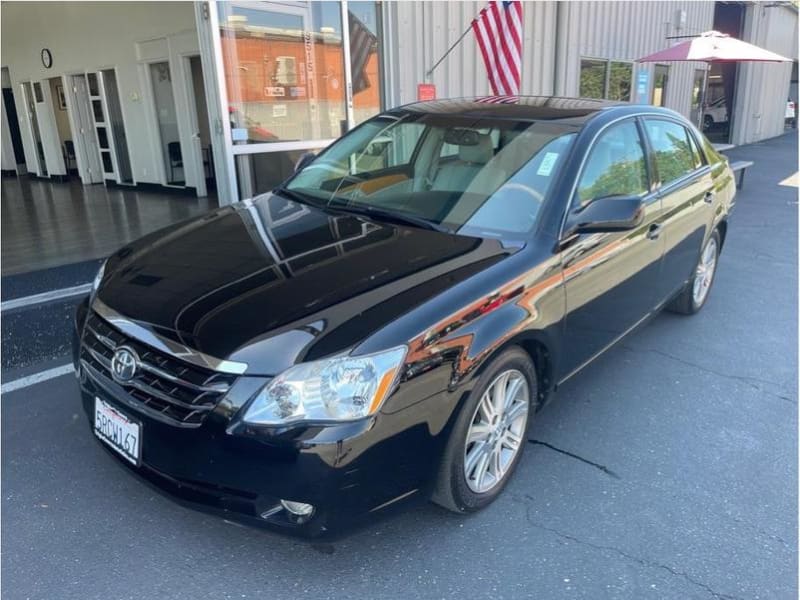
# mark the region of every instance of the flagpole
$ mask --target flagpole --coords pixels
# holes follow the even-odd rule
[[[472,22],[468,27],[461,35],[449,48],[441,57],[425,74],[426,78],[429,78],[433,72],[444,60],[451,52],[464,38],[469,32],[472,28]]]

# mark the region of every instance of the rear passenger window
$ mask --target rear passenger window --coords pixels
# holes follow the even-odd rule
[[[590,153],[578,185],[578,199],[581,207],[594,199],[611,196],[643,196],[648,190],[648,181],[645,160],[645,155],[637,126],[632,120],[611,127],[600,135]]]
[[[665,185],[697,169],[697,159],[699,155],[694,154],[690,139],[689,132],[683,126],[671,121],[651,119],[645,119],[645,128],[653,149],[655,156],[659,179]]]

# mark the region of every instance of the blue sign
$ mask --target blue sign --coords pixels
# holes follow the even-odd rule
[[[637,74],[637,102],[642,103],[649,103],[649,77],[650,73],[648,68],[640,68]]]

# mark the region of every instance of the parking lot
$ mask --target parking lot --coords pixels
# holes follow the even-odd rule
[[[789,135],[732,150],[729,156],[755,161],[740,192],[709,304],[695,318],[663,313],[569,381],[536,419],[520,468],[504,494],[485,511],[461,518],[428,504],[382,520],[337,541],[311,544],[240,526],[181,507],[137,481],[95,442],[80,406],[76,382],[71,373],[2,395],[2,592],[4,598],[464,598],[797,599],[797,361],[798,261],[797,137]],[[3,383],[67,362],[70,300],[3,315]],[[4,287],[24,286],[21,279],[3,280]]]

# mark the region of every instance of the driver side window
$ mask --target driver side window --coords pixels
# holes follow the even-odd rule
[[[635,122],[631,120],[610,127],[599,136],[590,152],[578,185],[577,207],[582,207],[592,200],[597,198],[617,195],[624,196],[641,196],[648,192],[648,181],[644,148]]]

